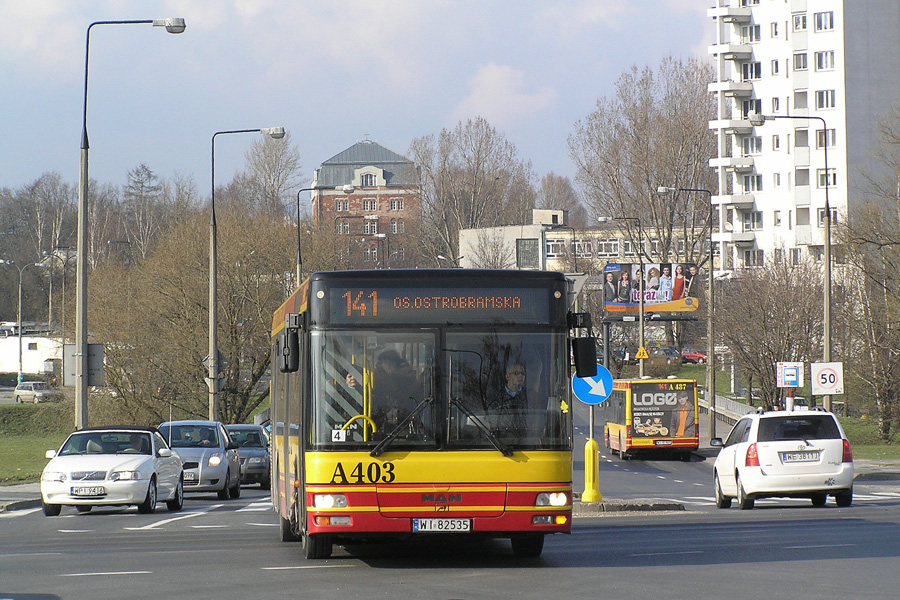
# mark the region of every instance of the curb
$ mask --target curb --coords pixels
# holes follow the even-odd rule
[[[13,501],[2,505],[0,505],[0,513],[33,508],[41,506],[41,499],[29,500]]]
[[[684,504],[677,502],[635,500],[633,501],[607,501],[583,503],[577,502],[573,505],[573,516],[591,516],[606,513],[641,512],[686,511]]]

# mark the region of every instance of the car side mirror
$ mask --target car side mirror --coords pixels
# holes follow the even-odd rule
[[[226,445],[226,450],[234,450],[239,448],[239,446],[236,442],[232,441]]]
[[[724,447],[724,443],[722,439],[717,437],[715,438],[711,438],[709,443],[711,447]]]
[[[47,450],[45,453],[45,458],[50,459],[51,459],[55,458],[57,454],[57,450]]]
[[[160,448],[157,452],[157,456],[162,457],[160,458],[165,458],[173,456],[174,454],[172,450],[167,448]]]

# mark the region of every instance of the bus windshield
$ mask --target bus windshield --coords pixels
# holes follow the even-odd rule
[[[311,331],[313,405],[309,438],[316,449],[372,449],[386,439],[392,449],[547,448],[566,449],[570,446],[566,397],[565,333],[542,333],[529,334],[490,328],[485,330],[447,331],[436,329],[351,331]]]

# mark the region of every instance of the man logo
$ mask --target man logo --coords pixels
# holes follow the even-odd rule
[[[440,494],[422,494],[421,499],[422,503],[437,503],[441,504],[454,503],[462,503],[462,494]]]

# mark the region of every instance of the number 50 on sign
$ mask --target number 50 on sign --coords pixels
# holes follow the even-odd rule
[[[840,395],[844,394],[843,374],[843,366],[841,362],[830,362],[826,363],[811,363],[811,393],[814,395]]]

